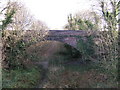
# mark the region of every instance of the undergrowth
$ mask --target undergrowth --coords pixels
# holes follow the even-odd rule
[[[24,35],[23,31],[8,31],[6,30],[2,32],[3,49],[2,49],[3,54],[2,63],[2,84],[3,88],[32,88],[36,87],[36,86],[38,83],[40,79],[42,74],[41,71],[43,69],[36,67],[38,66],[35,66],[33,62],[29,59],[27,58],[29,57],[26,53],[26,49],[32,41],[26,42],[25,41],[23,37],[24,37]]]
[[[41,76],[41,71],[39,67],[39,69],[34,67],[30,68],[28,70],[20,69],[16,69],[8,71],[4,69],[2,71],[3,80],[2,84],[3,88],[35,88],[39,81],[41,77],[40,74]]]
[[[100,70],[107,74],[108,74],[112,77],[109,78],[109,81],[113,83],[117,85],[118,84],[117,80],[118,74],[117,72],[118,66],[117,67],[118,61],[118,32],[116,31],[103,31],[99,32],[99,31],[94,35],[90,36],[89,35],[85,41],[82,37],[79,37],[78,46],[79,50],[83,53],[82,54],[84,61],[91,60],[89,61],[93,62],[101,68]],[[111,84],[110,86],[112,86]]]

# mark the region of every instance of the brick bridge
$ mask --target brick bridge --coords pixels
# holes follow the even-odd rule
[[[87,38],[86,37],[92,34],[94,34],[94,30],[93,32],[91,31],[76,30],[48,30],[50,31],[46,31],[48,32],[44,39],[43,40],[43,41],[48,40],[53,41],[57,41],[65,43],[77,49],[77,41],[78,41],[80,37],[85,41],[87,41]],[[32,33],[33,37],[37,37],[33,35],[37,32],[37,31],[34,30],[30,31],[32,30],[28,30],[26,33],[25,38],[28,39],[26,38],[31,39],[29,37]],[[39,38],[38,41],[39,43]],[[39,32],[39,29],[38,31]],[[40,40],[41,42],[41,39]]]
[[[86,35],[87,37],[88,33],[86,31],[80,30],[49,30],[48,34],[45,38],[45,40],[58,41],[69,44],[70,45],[77,49],[77,41],[79,36],[85,37],[84,38],[84,40]]]

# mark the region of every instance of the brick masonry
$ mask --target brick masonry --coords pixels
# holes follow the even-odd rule
[[[85,39],[85,35],[86,36],[87,36],[93,33],[94,32],[89,31],[91,32],[80,30],[49,30],[49,32],[47,36],[46,35],[45,40],[59,41],[65,43],[66,43],[72,46],[77,49],[77,42],[78,38],[77,37],[79,36],[84,37],[83,39]]]

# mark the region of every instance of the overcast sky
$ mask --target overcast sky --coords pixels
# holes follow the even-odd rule
[[[71,13],[73,14],[78,12],[80,11],[89,10],[91,9],[91,5],[93,4],[95,0],[22,0],[25,4],[26,6],[31,12],[35,17],[36,18],[46,23],[50,29],[63,29],[63,27],[67,22],[67,16]]]
[[[70,13],[73,14],[77,13],[81,11],[90,10],[93,8],[91,6],[93,3],[94,5],[96,0],[19,0],[17,1],[22,1],[28,9],[32,15],[34,15],[35,18],[40,20],[44,22],[50,29],[63,29],[63,27],[66,23],[67,25],[67,17]],[[3,2],[8,0],[2,0],[2,2]]]

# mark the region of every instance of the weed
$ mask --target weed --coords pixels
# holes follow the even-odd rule
[[[95,54],[95,51],[93,46],[94,46],[94,41],[93,41],[93,37],[92,36],[86,36],[86,40],[83,39],[83,37],[80,37],[80,36],[78,37],[79,40],[78,40],[78,42],[77,42],[77,47],[81,53],[82,55],[82,58],[84,61],[89,61],[90,60],[91,61],[91,58],[93,58],[93,56]],[[85,38],[85,37],[84,38]]]
[[[2,80],[3,78],[2,83],[3,88],[34,88],[37,84],[39,81],[41,77],[41,71],[39,67],[39,69],[34,67],[35,68],[29,68],[29,70],[17,69],[9,71],[3,69],[2,72],[2,77],[3,75]]]

